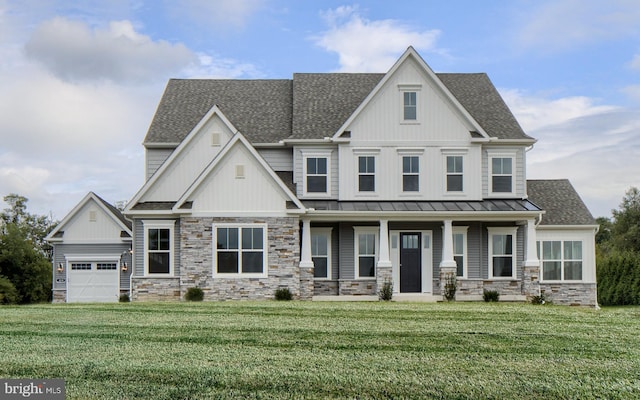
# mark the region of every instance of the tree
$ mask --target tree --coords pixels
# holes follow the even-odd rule
[[[626,192],[618,210],[612,210],[613,218],[613,223],[611,227],[611,244],[616,248],[623,251],[627,251],[640,252],[640,191],[637,187],[632,187]]]
[[[33,214],[27,212],[27,204],[28,200],[26,197],[16,194],[9,194],[2,199],[9,205],[9,208],[5,208],[0,215],[2,230],[4,232],[7,226],[14,225],[24,229],[28,239],[32,242],[36,249],[44,255],[50,260],[52,259],[52,247],[44,239],[51,231],[56,224],[50,217]]]

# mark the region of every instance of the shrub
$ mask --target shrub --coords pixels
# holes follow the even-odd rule
[[[4,276],[0,276],[0,304],[16,304],[20,301],[20,297],[18,291],[10,280]]]
[[[455,300],[455,296],[457,288],[457,278],[455,273],[446,273],[445,277],[444,296],[447,301],[451,301]]]
[[[551,301],[549,301],[543,291],[542,293],[541,291],[540,295],[533,296],[531,299],[531,303],[535,305],[538,305],[551,304]]]
[[[126,293],[122,293],[119,298],[119,302],[123,303],[127,303],[130,302],[130,298],[128,294]]]
[[[498,302],[499,300],[500,295],[498,291],[496,290],[484,290],[483,293],[483,300],[486,302]]]
[[[379,299],[383,301],[388,301],[392,300],[393,292],[393,283],[391,279],[385,279],[385,280],[380,291],[379,292]]]
[[[280,288],[276,290],[275,295],[275,299],[281,301],[287,301],[292,300],[293,296],[289,288]]]
[[[185,300],[190,301],[203,301],[204,297],[204,293],[202,289],[197,287],[192,287],[194,288],[189,288],[185,294]]]

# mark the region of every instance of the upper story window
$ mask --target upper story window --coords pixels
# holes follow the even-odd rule
[[[446,159],[447,168],[446,177],[446,188],[447,192],[463,192],[463,156],[456,155],[454,156],[447,156]]]
[[[358,156],[358,188],[359,192],[375,192],[375,156]]]
[[[266,239],[267,229],[265,225],[257,224],[251,224],[247,225],[214,225],[215,238],[214,257],[214,274],[220,276],[234,276],[238,275],[257,276],[262,276],[266,275],[266,270],[265,266],[267,262]]]
[[[415,192],[419,191],[419,156],[402,156],[403,171],[402,178],[403,192]]]
[[[516,238],[517,228],[488,228],[489,234],[489,278],[516,278]]]
[[[306,159],[306,181],[307,185],[306,186],[307,192],[320,193],[327,193],[327,158],[323,157],[310,157]]]
[[[542,263],[542,281],[548,281],[555,280],[559,281],[564,280],[582,280],[582,241],[542,241],[538,243],[538,255]]]
[[[403,113],[405,121],[413,121],[417,120],[417,92],[413,91],[405,91],[403,94],[403,107],[404,113]]]
[[[513,193],[513,169],[514,159],[511,157],[491,157],[491,193]]]
[[[169,275],[173,273],[172,257],[173,251],[173,232],[175,221],[144,220],[143,223],[145,233],[144,238],[145,243],[144,246],[145,251],[144,255],[145,275],[158,274]]]

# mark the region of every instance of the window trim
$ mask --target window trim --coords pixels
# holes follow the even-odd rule
[[[401,185],[403,194],[415,194],[420,193],[420,156],[413,154],[401,154]],[[417,176],[417,183],[418,187],[417,190],[406,190],[404,186],[404,180],[405,176]],[[417,161],[417,172],[404,172],[404,162],[405,158],[415,158]]]
[[[584,267],[585,263],[584,254],[584,240],[559,239],[542,240],[538,240],[536,245],[538,253],[538,257],[540,262],[540,282],[557,283],[577,283],[584,282]],[[576,280],[571,280],[565,279],[565,262],[571,262],[580,261],[582,266],[582,279]],[[560,261],[560,279],[544,279],[544,261]],[[546,260],[544,259],[543,244],[545,242],[560,242],[560,259],[550,259]],[[565,259],[565,244],[568,242],[577,242],[581,243],[581,259]]]
[[[354,226],[354,270],[354,278],[357,280],[375,280],[377,276],[377,264],[379,256],[379,227],[361,226]],[[359,236],[362,234],[374,234],[374,243],[375,247],[374,258],[374,276],[365,276],[361,277],[360,275],[359,256],[360,258],[359,247]]]
[[[490,152],[487,157],[488,185],[487,191],[489,196],[494,197],[502,197],[515,196],[516,192],[516,182],[517,160],[517,156],[516,152]],[[511,192],[493,192],[493,176],[511,176]],[[511,159],[511,165],[512,169],[511,174],[493,174],[493,159],[497,158],[504,159]]]
[[[360,197],[378,197],[379,185],[377,184],[378,176],[378,169],[376,168],[379,164],[379,156],[381,149],[377,148],[356,148],[352,150],[354,166],[353,172],[354,176],[354,188],[355,196]],[[359,179],[360,175],[359,168],[359,157],[374,157],[374,191],[359,191]]]
[[[143,241],[144,277],[171,277],[175,275],[175,227],[176,220],[142,220],[144,234]],[[149,251],[148,247],[149,243],[149,229],[169,229],[169,273],[149,273]]]
[[[332,151],[307,151],[301,150],[302,156],[302,179],[303,197],[331,197],[331,169],[332,163],[331,157]],[[309,192],[307,186],[307,158],[326,158],[327,165],[326,182],[326,192]],[[313,176],[318,176],[317,174]]]
[[[400,124],[405,125],[420,124],[421,119],[420,106],[421,98],[421,94],[422,84],[399,84],[398,87],[399,92],[400,118]],[[415,93],[415,103],[416,119],[405,119],[405,108],[404,95],[409,92]]]
[[[267,278],[269,269],[268,260],[268,251],[269,247],[268,238],[268,225],[265,223],[212,223],[212,271],[213,277],[222,279],[227,278],[233,279],[242,278]],[[240,233],[238,239],[238,273],[217,273],[217,258],[218,254],[217,243],[217,232],[218,228],[237,228]],[[262,228],[263,242],[262,241],[263,273],[242,273],[242,238],[241,236],[242,228]]]
[[[457,255],[463,257],[463,276],[457,276],[458,278],[467,279],[468,277],[468,226],[452,226],[453,244],[453,250],[454,260]],[[455,250],[456,250],[455,243],[455,235],[459,234],[463,236],[463,254],[457,254]]]
[[[445,183],[444,181],[445,187],[445,192],[448,194],[457,194],[464,193],[464,169],[465,159],[464,155],[460,154],[445,154]],[[460,190],[449,190],[449,186],[448,182],[449,176],[460,176],[462,181]],[[455,157],[461,159],[461,170],[459,173],[458,171],[450,172],[448,167],[449,163],[448,161],[450,157]]]
[[[327,281],[332,279],[332,242],[331,243],[332,236],[332,232],[333,228],[329,227],[311,227],[311,236],[313,241],[313,235],[322,235],[326,236],[327,240],[327,256],[326,254],[327,262],[327,277],[315,277],[315,271],[314,274],[314,280]],[[311,256],[313,261],[314,256],[313,253],[313,244],[312,247],[312,252]],[[315,263],[314,266],[315,269]]]
[[[488,277],[492,280],[513,280],[517,279],[517,235],[518,227],[488,227],[488,241],[487,239],[488,247]],[[493,251],[493,239],[494,235],[513,235],[512,242],[512,275],[504,277],[493,275],[493,260],[494,256]]]
[[[371,194],[376,193],[376,169],[377,159],[376,155],[366,154],[357,154],[357,192],[360,194]],[[360,176],[373,176],[373,190],[361,190],[360,185]],[[373,172],[364,171],[366,172],[361,172],[359,168],[360,164],[360,158],[365,158],[369,159],[369,158],[373,160]],[[367,166],[368,168],[368,161]]]

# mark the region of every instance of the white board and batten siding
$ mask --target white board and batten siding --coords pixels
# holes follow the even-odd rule
[[[174,149],[175,148],[146,148],[145,151],[145,179],[149,179],[166,160],[170,156]]]
[[[196,190],[189,196],[189,200],[193,202],[192,214],[197,215],[207,214],[209,215],[224,214],[245,215],[249,209],[253,214],[286,214],[286,203],[289,199],[283,190],[245,146],[238,141],[202,182]]]
[[[121,233],[122,229],[114,220],[112,216],[106,213],[102,207],[97,204],[94,200],[90,200],[83,205],[64,226],[64,234],[63,239],[65,244],[74,243],[122,243]]]
[[[214,115],[210,119],[181,150],[171,161],[171,165],[162,170],[162,175],[158,179],[144,194],[140,201],[174,201],[182,195],[188,187],[218,154],[233,134],[220,117]]]

